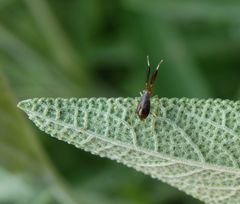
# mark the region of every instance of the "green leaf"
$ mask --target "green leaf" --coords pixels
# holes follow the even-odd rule
[[[240,203],[240,173],[239,169],[240,159],[240,101],[234,102],[229,100],[211,99],[207,100],[189,99],[170,99],[153,97],[151,103],[152,108],[149,117],[142,123],[134,113],[140,98],[107,98],[59,99],[47,98],[31,99],[20,102],[18,106],[27,113],[30,119],[43,131],[61,140],[92,153],[115,160],[144,173],[161,180],[207,203]]]
[[[34,132],[27,122],[16,108],[16,102],[12,93],[4,76],[0,72],[0,134],[0,193],[0,203],[20,203],[28,203],[30,198],[34,198],[34,202],[31,199],[31,204],[39,200],[39,203],[50,203],[48,202],[41,202],[45,199],[51,198],[51,200],[58,200],[58,203],[78,203],[79,200],[58,174],[42,148]]]
[[[1,153],[0,162],[0,166],[5,168],[9,170],[10,169],[16,171],[24,171],[33,172],[39,176],[39,174],[48,174],[49,163],[47,157],[44,152],[42,148],[34,134],[33,130],[27,125],[27,123],[16,108],[15,105],[16,101],[15,101],[11,91],[4,77],[0,74],[0,93],[1,91],[0,100],[0,128],[1,132],[0,139],[0,155]]]
[[[33,199],[36,194],[36,190],[31,186],[30,188],[27,181],[30,180],[20,174],[12,174],[9,172],[5,170],[0,167],[0,190],[1,188],[0,195],[0,203],[27,203],[28,201]]]

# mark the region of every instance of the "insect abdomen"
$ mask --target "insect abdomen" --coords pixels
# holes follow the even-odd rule
[[[144,91],[139,104],[136,111],[140,119],[140,120],[144,120],[149,115],[150,109],[150,96],[148,92],[146,91]]]

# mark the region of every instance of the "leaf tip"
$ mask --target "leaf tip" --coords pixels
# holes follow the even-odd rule
[[[32,100],[28,99],[26,100],[20,101],[17,105],[17,107],[25,112],[27,112],[31,106],[31,105],[30,101]]]

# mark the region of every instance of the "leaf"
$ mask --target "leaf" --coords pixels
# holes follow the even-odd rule
[[[28,203],[31,196],[31,203],[38,201],[41,203],[50,203],[42,201],[50,198],[52,202],[56,200],[60,203],[78,203],[82,200],[76,196],[57,173],[38,140],[33,130],[27,123],[15,106],[16,102],[12,93],[4,76],[0,72],[0,153],[0,203]],[[84,202],[88,204],[92,202]]]
[[[0,166],[5,168],[9,170],[10,169],[16,171],[24,171],[33,172],[37,175],[47,173],[49,166],[47,158],[41,146],[37,140],[32,129],[27,125],[27,123],[20,113],[15,107],[16,102],[8,85],[4,77],[0,74],[0,93],[1,91],[0,100],[0,128],[1,132],[0,139],[0,155],[1,153],[0,162]]]
[[[240,141],[239,137],[240,131],[240,101],[234,102],[229,100],[211,99],[207,100],[189,99],[170,99],[153,97],[151,103],[152,108],[149,117],[142,123],[134,113],[140,98],[103,98],[63,99],[43,98],[29,99],[19,103],[18,107],[25,111],[33,122],[43,131],[61,140],[92,153],[115,160],[144,173],[161,180],[207,203],[240,203],[240,173],[239,169],[240,161]]]
[[[8,86],[7,80],[0,74],[0,146],[0,203],[25,203],[39,204],[52,203],[68,203],[101,204],[131,204],[123,199],[108,198],[105,191],[103,194],[93,192],[90,188],[82,190],[82,183],[77,188],[75,184],[70,186],[58,173],[52,163],[48,159],[46,154],[38,140],[38,138],[34,131],[16,107],[14,97],[11,90]]]
[[[29,179],[20,174],[13,174],[5,170],[0,167],[0,203],[28,203],[29,200],[33,200],[34,197],[36,197],[36,189],[29,185]]]

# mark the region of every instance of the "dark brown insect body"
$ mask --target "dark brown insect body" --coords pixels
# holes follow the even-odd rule
[[[158,72],[158,69],[160,65],[163,61],[161,60],[159,64],[157,66],[152,76],[150,86],[148,86],[149,77],[150,73],[150,68],[149,57],[147,57],[147,62],[148,66],[147,70],[145,86],[145,90],[141,93],[141,97],[140,101],[136,110],[136,112],[141,120],[144,121],[142,120],[146,119],[150,112],[150,99],[152,91],[152,88]]]
[[[138,115],[140,119],[140,120],[144,120],[149,114],[150,110],[150,95],[148,91],[144,90],[141,97],[140,101],[137,108],[136,112]]]

